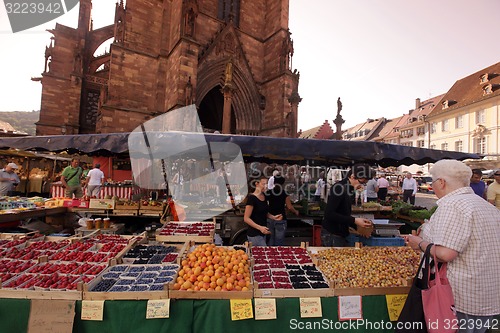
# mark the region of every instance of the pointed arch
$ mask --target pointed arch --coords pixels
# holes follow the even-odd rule
[[[235,63],[233,71],[233,83],[236,89],[233,98],[233,107],[236,120],[236,133],[246,133],[253,132],[257,133],[260,129],[261,119],[261,113],[259,107],[260,95],[257,88],[253,83],[251,76],[250,77]],[[198,105],[208,93],[211,90],[215,87],[222,87],[224,83],[224,75],[227,59],[220,59],[215,61],[204,63],[198,72],[198,83],[196,91],[196,100]]]

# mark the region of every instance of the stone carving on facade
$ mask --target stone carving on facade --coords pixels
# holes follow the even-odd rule
[[[114,42],[117,43],[121,43],[124,41],[125,29],[124,24],[125,26],[125,19],[126,9],[125,11],[123,0],[120,0],[120,4],[116,3],[115,16],[114,37]]]
[[[193,87],[191,81],[191,76],[189,76],[188,81],[186,84],[185,91],[185,106],[193,104]]]
[[[77,74],[81,74],[82,70],[82,56],[80,51],[77,47],[77,49],[75,49],[75,54],[73,68],[73,73]]]
[[[473,131],[472,136],[480,138],[488,134],[488,130],[487,129],[484,125],[478,124],[474,130]]]
[[[195,37],[195,24],[198,13],[198,8],[197,1],[193,0],[183,0],[183,32],[184,36],[191,37]]]
[[[291,34],[290,30],[288,30],[286,35],[283,40],[282,45],[280,57],[280,71],[289,70],[291,70],[292,66],[292,59],[294,51],[293,45],[293,41],[291,38]]]
[[[46,45],[45,54],[45,60],[44,69],[44,73],[49,72],[50,72],[50,63],[52,59],[52,53],[53,49],[54,37],[51,37],[51,42],[49,46],[47,47]]]
[[[235,60],[239,60],[240,58],[240,54],[238,44],[234,35],[230,33],[227,33],[219,42],[216,46],[215,50],[215,54],[218,55],[228,55]]]

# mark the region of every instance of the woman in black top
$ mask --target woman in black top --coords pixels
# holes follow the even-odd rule
[[[292,206],[290,198],[286,193],[284,187],[285,178],[278,175],[274,179],[275,184],[274,188],[266,193],[266,197],[269,205],[269,213],[282,216],[282,220],[276,221],[269,218],[267,226],[271,233],[268,245],[271,246],[281,246],[284,244],[285,232],[287,227],[287,223],[285,211],[285,206],[296,215],[300,213]]]
[[[278,220],[282,219],[282,215],[273,215],[268,212],[268,205],[264,193],[267,187],[267,178],[262,177],[255,182],[255,191],[248,196],[244,216],[244,222],[248,224],[247,237],[249,242],[251,242],[253,246],[266,246],[266,235],[271,234],[267,226],[267,218]]]

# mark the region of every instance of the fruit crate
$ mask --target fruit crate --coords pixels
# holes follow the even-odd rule
[[[227,290],[223,291],[211,290],[176,290],[175,285],[178,281],[176,276],[173,282],[169,283],[169,297],[173,299],[248,299],[253,298],[254,291],[253,288],[253,281],[251,281],[251,269],[249,259],[245,259],[248,260],[250,278],[248,287],[244,286],[249,290]],[[194,253],[198,248],[205,246],[210,246],[222,251],[242,250],[244,251],[243,255],[249,256],[248,246],[223,246],[217,247],[212,244],[205,244],[194,247],[194,242],[190,242],[190,251],[186,251],[184,255],[184,261],[190,260],[190,255]],[[178,273],[183,270],[182,261]],[[235,279],[234,284],[237,278],[235,274]],[[206,282],[207,283],[211,283],[216,281]]]
[[[409,247],[364,247],[358,243],[361,247],[351,248],[333,248],[319,247],[310,249],[315,261],[326,277],[330,279],[330,284],[333,290],[333,296],[344,296],[359,295],[363,296],[374,295],[407,294],[411,287],[413,277],[417,269],[420,260],[418,254]],[[366,276],[365,272],[373,272]],[[355,270],[360,270],[360,273]]]
[[[156,240],[162,242],[182,242],[191,241],[197,243],[213,243],[215,231],[215,222],[212,221],[208,222],[178,222],[172,221],[165,224],[163,227],[156,230]],[[199,235],[199,233],[203,233],[203,235]]]
[[[162,267],[169,267],[166,265],[114,265],[109,267],[96,278],[89,283],[83,285],[83,300],[138,300],[161,299],[165,299],[169,298],[169,292],[167,283],[153,283],[161,277]],[[156,275],[156,279],[151,277],[147,278],[141,278],[141,275],[148,276]],[[108,291],[96,291],[95,288],[103,288]],[[167,270],[171,273],[172,279],[175,274],[173,270]],[[158,286],[164,289],[156,290],[149,290],[152,288],[158,288]],[[139,289],[136,291],[129,291],[132,289]],[[138,284],[135,282],[144,282]],[[123,289],[127,291],[118,291]],[[178,268],[177,264],[174,269]]]
[[[351,234],[347,238],[349,246],[354,246],[357,242],[361,243],[365,246],[405,246],[404,238],[398,237],[378,237],[374,236],[367,238]]]
[[[77,290],[40,290],[42,289],[35,290],[34,286],[27,288],[22,288],[23,284],[15,288],[0,288],[0,298],[27,299],[44,299],[67,300],[82,300],[82,283],[77,283]],[[23,273],[14,277],[2,285],[7,285],[13,281],[20,278],[25,273]],[[39,279],[36,277],[41,275],[34,275],[33,279]]]
[[[127,254],[132,251],[137,251],[136,247],[142,245],[146,248],[150,246],[159,246],[171,247],[175,248],[174,252],[163,253],[167,255],[162,260],[161,264],[175,264],[179,265],[182,259],[184,252],[189,248],[189,242],[186,242],[178,244],[169,243],[167,244],[162,243],[154,244],[148,244],[148,245],[137,242],[138,243],[133,243],[120,253],[120,258],[116,261],[119,263],[128,264],[132,264],[137,263],[136,260],[144,259],[137,255],[131,256]],[[169,255],[172,258],[174,254],[176,258],[169,259]],[[148,264],[146,263],[140,263],[143,264]]]
[[[89,209],[102,209],[107,210],[116,208],[115,207],[115,200],[111,199],[90,199]]]
[[[326,297],[333,296],[333,291],[328,280],[316,266],[309,252],[308,243],[301,243],[301,247],[262,247],[252,248],[252,269],[254,284],[254,297],[288,298],[297,297]]]

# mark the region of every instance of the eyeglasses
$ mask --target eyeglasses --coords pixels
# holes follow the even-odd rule
[[[495,173],[494,176],[500,176],[500,173]]]
[[[434,183],[439,180],[442,180],[442,178],[437,178],[437,179],[432,181],[431,184],[432,187]]]

